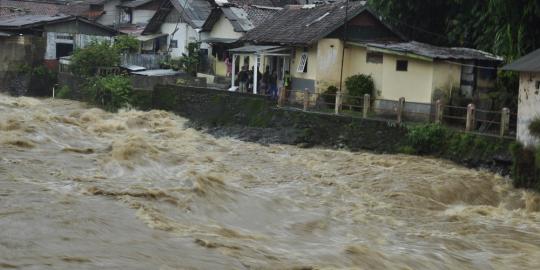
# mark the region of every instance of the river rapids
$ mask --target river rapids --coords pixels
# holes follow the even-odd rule
[[[167,112],[126,110],[113,114],[74,101],[0,96],[0,269],[330,269],[540,269],[540,195],[511,188],[508,179],[486,172],[468,169],[443,160],[403,155],[382,155],[318,149],[304,149],[282,145],[263,146],[230,138],[218,138],[183,126],[188,120]]]

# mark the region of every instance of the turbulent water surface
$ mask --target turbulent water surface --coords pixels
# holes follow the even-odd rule
[[[400,155],[380,155],[316,149],[303,149],[280,145],[263,146],[227,138],[216,138],[192,129],[184,128],[185,119],[163,111],[124,111],[113,115],[77,102],[0,96],[0,269],[540,269],[540,196],[512,189],[504,178],[488,173],[467,169],[442,160]]]

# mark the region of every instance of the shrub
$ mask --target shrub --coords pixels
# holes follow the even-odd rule
[[[373,79],[370,75],[358,74],[347,78],[345,82],[346,87],[348,91],[348,95],[351,96],[347,98],[346,102],[352,105],[361,105],[362,99],[365,94],[373,95],[375,89]]]
[[[127,35],[120,35],[122,36],[117,36],[114,43],[114,47],[118,52],[125,53],[134,53],[138,51],[139,49],[140,44],[138,40],[131,36]]]
[[[338,88],[334,86],[329,86],[325,92],[321,95],[322,101],[326,104],[323,104],[329,108],[334,108],[335,106],[336,95],[338,91]]]
[[[409,128],[407,135],[407,145],[415,149],[417,153],[422,154],[431,154],[435,153],[440,152],[444,144],[448,130],[439,124],[426,124]]]
[[[538,118],[533,119],[529,125],[528,127],[530,134],[538,138],[540,138],[540,117],[536,117]]]
[[[115,111],[131,103],[132,89],[130,80],[127,77],[118,75],[111,75],[113,76],[99,77],[94,77],[89,79],[86,88],[87,95],[97,104],[111,111]]]
[[[60,87],[56,93],[55,96],[58,98],[65,99],[70,97],[71,95],[71,90],[67,85],[63,85],[65,86]]]
[[[70,68],[73,73],[80,76],[88,77],[93,76],[96,72],[98,67],[110,67],[117,66],[120,61],[120,55],[118,49],[113,46],[108,42],[102,42],[92,41],[89,45],[84,48],[75,50],[71,58]]]

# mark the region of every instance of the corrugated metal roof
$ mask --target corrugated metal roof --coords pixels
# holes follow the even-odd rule
[[[537,49],[537,50],[530,53],[503,67],[502,69],[504,70],[524,72],[540,72],[540,49]]]
[[[52,16],[46,15],[21,15],[23,16],[0,17],[0,27],[22,27],[38,23],[52,22],[58,20],[69,18],[71,16],[67,15]]]
[[[155,0],[135,0],[133,1],[125,2],[118,6],[122,7],[135,8],[149,3]]]
[[[449,59],[464,60],[479,60],[498,61],[502,61],[502,58],[493,54],[479,50],[469,48],[455,47],[441,47],[414,41],[409,42],[393,43],[381,44],[383,43],[367,43],[367,47],[372,47],[394,51],[402,53],[410,53],[434,59],[444,59],[451,60]]]

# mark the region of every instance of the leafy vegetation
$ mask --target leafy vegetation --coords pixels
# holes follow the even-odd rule
[[[108,42],[100,42],[94,41],[84,48],[75,50],[71,58],[70,70],[76,75],[83,77],[89,77],[94,76],[99,67],[110,67],[117,66],[120,61],[120,54],[117,48]]]
[[[187,50],[187,54],[183,53],[181,57],[171,59],[162,63],[161,64],[162,68],[169,68],[177,71],[181,70],[193,76],[197,76],[196,75],[200,61],[200,43],[196,42],[188,43]]]
[[[111,111],[115,111],[130,104],[132,95],[132,90],[131,83],[128,77],[119,75],[110,75],[112,76],[100,77],[93,77],[89,79],[85,88],[86,94],[93,102]]]
[[[71,89],[66,85],[64,85],[60,87],[55,94],[56,97],[58,98],[65,99],[70,97],[71,95]]]
[[[138,40],[131,36],[127,35],[120,35],[115,38],[114,46],[115,50],[116,50],[121,53],[134,53],[138,52],[140,44]]]
[[[430,154],[435,153],[442,150],[442,146],[446,138],[447,130],[444,126],[437,124],[428,124],[416,126],[409,128],[407,135],[407,142],[410,147],[414,149],[416,153],[421,154]]]
[[[348,95],[343,101],[349,105],[361,106],[363,102],[363,98],[365,94],[373,95],[375,88],[373,78],[369,75],[359,74],[348,77],[345,81],[345,85],[348,91]]]

